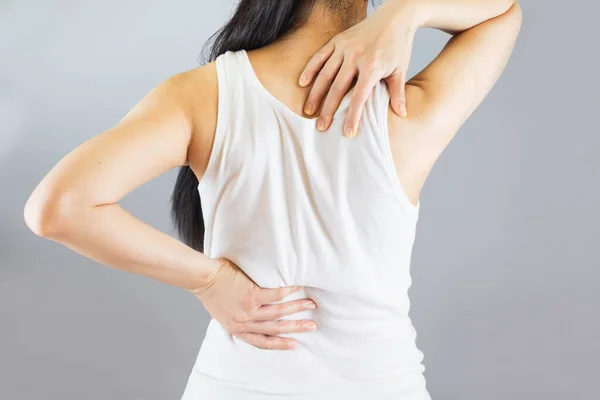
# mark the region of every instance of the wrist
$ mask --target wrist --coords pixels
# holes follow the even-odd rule
[[[424,6],[427,1],[419,0],[388,0],[379,8],[382,8],[384,13],[390,16],[392,23],[396,26],[400,26],[407,29],[412,32],[416,32],[418,28],[422,27],[426,25],[427,19]]]
[[[202,289],[210,284],[214,278],[215,274],[220,270],[223,264],[224,260],[219,258],[211,258],[207,257],[202,254],[202,259],[199,264],[197,264],[196,272],[193,279],[186,285],[186,289],[194,293]]]

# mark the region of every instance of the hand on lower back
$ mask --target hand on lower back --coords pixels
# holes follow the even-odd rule
[[[295,345],[296,340],[276,336],[283,333],[302,332],[309,331],[308,327],[317,325],[311,320],[279,320],[280,317],[311,309],[307,304],[317,306],[312,300],[306,298],[275,304],[270,303],[282,301],[288,296],[303,287],[262,288],[254,283],[238,266],[225,259],[220,259],[221,265],[218,269],[202,287],[191,291],[203,304],[211,316],[219,322],[230,333],[259,348],[268,349],[292,349],[291,345]]]

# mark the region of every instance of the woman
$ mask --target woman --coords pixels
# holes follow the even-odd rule
[[[366,19],[366,0],[242,0],[232,18],[216,37],[208,64],[172,76],[150,91],[118,124],[69,152],[40,182],[25,206],[25,221],[36,234],[59,242],[103,264],[156,279],[192,292],[213,317],[182,399],[430,399],[423,377],[422,352],[415,346],[415,332],[409,317],[410,256],[420,207],[419,193],[434,163],[459,128],[495,84],[511,53],[521,23],[520,8],[514,0],[389,0]],[[173,195],[173,216],[183,243],[143,223],[116,203],[135,188],[174,167],[181,167]],[[405,84],[404,80],[415,30],[422,26],[438,28],[454,36],[431,64]]]

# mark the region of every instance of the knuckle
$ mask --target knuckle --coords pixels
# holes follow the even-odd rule
[[[335,37],[334,38],[334,48],[337,50],[343,50],[346,45],[347,45],[348,41],[342,36],[337,36]]]
[[[246,324],[243,322],[238,321],[234,321],[230,324],[229,331],[230,329],[230,333],[242,333],[246,331]]]
[[[311,104],[312,108],[313,114],[316,113],[317,110],[320,104],[320,100],[315,93],[311,93],[308,98],[307,101],[307,103]],[[279,298],[282,299],[285,297],[279,293]]]
[[[250,336],[250,337],[246,335],[236,335],[246,342],[251,345],[258,348],[264,348],[263,345],[260,340],[256,340],[256,339]]]
[[[249,343],[258,348],[263,349],[267,349],[266,344],[261,341],[251,341],[253,342],[249,342]]]
[[[297,321],[290,327],[296,332],[301,332],[305,330],[304,327],[303,323],[299,321]]]
[[[379,72],[381,69],[381,63],[379,59],[375,57],[370,58],[364,62],[362,70],[368,73]]]
[[[336,96],[340,95],[344,90],[344,86],[342,83],[338,82],[332,85],[330,89],[330,93],[335,95]]]
[[[326,48],[324,48],[320,50],[315,54],[315,61],[322,63],[324,62],[329,58],[329,54],[326,50]]]
[[[261,343],[261,347],[264,349],[271,350],[275,348],[275,345],[272,340],[266,339]]]
[[[346,56],[352,59],[354,59],[358,58],[365,53],[365,49],[363,46],[359,45],[358,46],[354,46],[351,48],[347,49],[346,54]]]
[[[335,77],[337,73],[337,71],[331,68],[326,68],[321,71],[321,76],[327,80],[333,80]]]
[[[251,315],[249,311],[243,310],[239,312],[238,312],[236,316],[235,317],[235,321],[241,323],[249,321],[251,319]]]
[[[368,99],[370,92],[365,92],[367,93],[362,93],[357,96],[356,101],[351,107],[353,110],[362,111]]]
[[[278,335],[284,333],[284,325],[280,323],[277,323],[273,328],[273,332]]]
[[[242,299],[242,308],[248,312],[256,307],[257,303],[256,297],[252,295],[248,295]]]
[[[289,321],[284,321],[282,325],[281,326],[281,333],[284,333],[292,330],[297,328],[299,322],[295,321],[287,320]]]
[[[291,310],[289,305],[287,305],[281,304],[277,309],[275,314],[277,315],[277,318],[279,318],[289,314]]]

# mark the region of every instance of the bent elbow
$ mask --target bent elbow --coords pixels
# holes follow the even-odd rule
[[[518,1],[515,1],[515,2],[512,6],[507,12],[510,16],[511,17],[511,21],[520,28],[520,27],[522,23],[523,16],[522,9]]]
[[[52,238],[63,233],[68,225],[69,216],[71,207],[69,205],[71,196],[65,195],[54,195],[44,194],[36,189],[27,201],[24,207],[23,216],[27,227],[38,236],[46,238]]]
[[[23,214],[26,225],[32,232],[41,237],[48,237],[56,230],[57,222],[57,217],[54,213],[52,203],[39,198],[34,193],[28,200],[24,208],[24,214]]]

